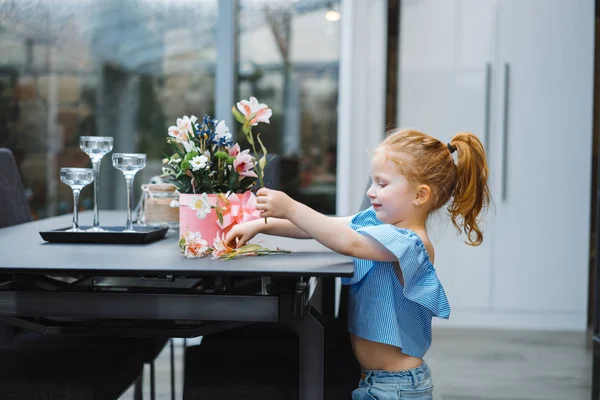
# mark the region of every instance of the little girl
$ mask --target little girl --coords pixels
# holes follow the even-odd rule
[[[359,385],[352,393],[352,400],[374,399],[383,400],[401,399],[432,400],[433,385],[430,371],[423,358],[431,343],[431,317],[449,318],[450,309],[445,293],[434,268],[434,249],[427,233],[426,222],[429,215],[449,202],[447,209],[452,223],[466,235],[466,243],[473,246],[481,244],[483,237],[477,217],[487,208],[490,197],[487,184],[488,170],[484,148],[476,135],[460,132],[447,144],[416,130],[398,130],[389,135],[374,152],[371,163],[372,184],[367,193],[372,206],[351,217],[327,217],[292,199],[282,192],[266,189],[258,190],[257,207],[268,220],[267,225],[262,219],[235,226],[226,237],[227,243],[242,245],[259,233],[298,238],[313,238],[334,251],[354,258],[355,272],[353,278],[344,278],[343,283],[349,285],[349,328],[354,353],[363,371]],[[453,152],[457,152],[457,163],[454,162]]]

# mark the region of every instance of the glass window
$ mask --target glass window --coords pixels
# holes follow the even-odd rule
[[[293,197],[324,213],[335,214],[335,205],[338,73],[339,65],[339,2],[279,0],[240,0],[239,25],[239,55],[238,88],[240,98],[257,97],[260,102],[268,104],[274,112],[270,125],[261,126],[261,137],[270,153],[276,155],[267,174],[266,185],[284,190]]]
[[[61,167],[91,167],[89,159],[79,148],[79,137],[83,135],[114,136],[114,152],[143,152],[148,154],[148,166],[136,176],[136,188],[161,172],[161,157],[170,150],[165,141],[168,126],[172,125],[177,117],[192,113],[212,114],[214,109],[217,0],[173,1],[149,0],[8,0],[0,2],[0,147],[9,147],[14,153],[26,187],[34,217],[41,218],[71,212],[72,197],[70,188],[60,182],[58,172]],[[124,178],[112,167],[109,154],[102,162],[100,208],[124,208],[126,202]],[[91,210],[93,191],[90,186],[82,191],[81,208]]]
[[[171,152],[166,142],[167,130],[182,115],[215,115],[215,73],[217,62],[217,22],[218,0],[0,0],[0,147],[7,147],[14,151],[35,219],[71,212],[72,197],[70,188],[60,182],[58,171],[62,167],[91,167],[90,159],[79,149],[79,137],[85,135],[114,136],[114,152],[145,152],[148,156],[147,167],[136,176],[137,200],[140,186],[161,173],[163,152]],[[235,96],[240,99],[253,95],[273,109],[272,124],[261,126],[263,139],[270,153],[276,155],[266,177],[268,186],[284,190],[299,200],[322,212],[335,214],[335,203],[338,72],[339,60],[339,1],[303,0],[239,0],[238,27],[239,70]],[[125,208],[126,186],[122,175],[112,167],[109,154],[101,163],[100,209]],[[93,209],[91,186],[82,191],[80,205],[82,209]]]

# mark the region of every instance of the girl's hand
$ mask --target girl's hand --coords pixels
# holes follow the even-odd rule
[[[257,210],[261,210],[261,217],[270,217],[288,219],[288,218],[292,211],[296,202],[286,194],[282,192],[265,188],[261,188],[257,193]]]
[[[230,247],[238,248],[244,245],[259,233],[261,232],[261,227],[264,226],[264,222],[261,218],[261,220],[256,220],[234,225],[230,231],[227,234],[225,238],[225,244]]]

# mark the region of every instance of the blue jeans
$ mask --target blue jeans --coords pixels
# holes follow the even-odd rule
[[[406,399],[415,400],[433,400],[433,385],[431,375],[429,368],[425,362],[420,366],[412,369],[396,372],[392,372],[380,370],[365,370],[359,383],[359,387],[352,392],[352,400],[402,400]]]

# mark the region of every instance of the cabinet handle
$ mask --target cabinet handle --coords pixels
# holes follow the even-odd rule
[[[492,82],[491,80],[492,68],[491,63],[487,63],[485,70],[485,77],[484,110],[484,147],[486,152],[489,158],[490,150],[490,129],[491,101],[491,86]]]
[[[503,114],[502,137],[502,164],[501,197],[504,202],[507,198],[507,179],[508,165],[507,167],[508,159],[508,132],[509,110],[509,92],[510,70],[508,63],[504,63],[504,70],[503,89],[504,93],[503,98]]]

